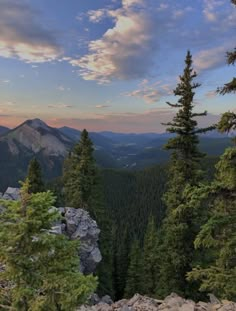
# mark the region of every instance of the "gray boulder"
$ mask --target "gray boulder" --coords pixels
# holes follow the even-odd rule
[[[80,270],[85,274],[89,274],[94,272],[98,264],[102,259],[100,251],[98,247],[98,243],[100,230],[97,225],[96,221],[91,218],[88,212],[82,209],[77,209],[70,207],[66,207],[64,208],[60,208],[60,211],[64,217],[65,221],[65,231],[68,236],[72,239],[80,239]]]
[[[20,190],[21,189],[17,188],[8,187],[6,191],[2,197],[2,199],[7,200],[20,200]]]

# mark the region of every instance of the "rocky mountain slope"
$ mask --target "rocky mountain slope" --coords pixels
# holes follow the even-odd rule
[[[0,180],[0,190],[4,191],[9,184],[17,186],[19,180],[24,179],[27,169],[30,160],[34,157],[38,159],[42,167],[44,175],[48,179],[58,176],[61,172],[62,163],[64,158],[73,145],[73,141],[57,129],[50,127],[42,121],[38,119],[28,120],[19,126],[12,130],[11,130],[0,136],[0,173],[1,171]]]
[[[0,135],[1,135],[7,132],[8,131],[10,130],[6,127],[2,126],[0,126]]]
[[[19,126],[12,130],[8,132],[0,138],[0,143],[6,143],[10,151],[13,155],[17,155],[23,150],[28,152],[36,154],[42,152],[46,156],[65,156],[71,146],[72,142],[69,138],[56,129],[48,126],[48,125],[39,119],[35,119],[31,120],[28,120]]]
[[[225,301],[220,301],[212,295],[210,295],[210,303],[202,302],[196,303],[190,300],[184,299],[175,294],[172,294],[163,300],[158,300],[137,294],[130,299],[124,299],[112,304],[109,304],[102,301],[96,305],[92,306],[87,306],[85,305],[79,308],[78,311],[236,311],[236,303],[224,300]]]

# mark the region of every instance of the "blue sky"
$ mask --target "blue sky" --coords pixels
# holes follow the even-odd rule
[[[223,97],[215,94],[216,88],[229,81],[235,74],[235,68],[226,65],[226,51],[234,49],[236,40],[236,10],[229,0],[164,0],[57,0],[0,0],[0,124],[12,127],[29,118],[39,117],[54,126],[66,125],[95,131],[108,130],[123,132],[163,132],[164,128],[161,123],[171,120],[174,112],[166,105],[166,101],[175,102],[172,92],[178,81],[178,76],[182,73],[187,49],[193,54],[194,67],[198,74],[197,81],[202,84],[195,97],[196,111],[208,110],[209,116],[199,121],[201,125],[216,122],[220,113],[229,110],[235,110],[235,98],[229,95]]]

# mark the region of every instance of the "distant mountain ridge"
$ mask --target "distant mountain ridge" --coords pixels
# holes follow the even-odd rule
[[[0,126],[0,137],[3,133],[4,134],[10,130],[9,128],[2,126]]]
[[[75,144],[80,138],[81,131],[69,127],[55,128],[49,126],[40,119],[34,119],[26,121],[12,130],[3,127],[3,134],[0,133],[0,191],[9,185],[13,186],[17,186],[18,181],[23,179],[26,174],[29,161],[35,156],[41,164],[45,178],[50,179],[61,175],[62,171],[62,165],[65,157]],[[141,134],[129,133],[97,132],[90,132],[89,135],[94,145],[94,155],[99,166],[106,168],[139,169],[152,165],[166,163],[169,158],[169,154],[163,147],[167,141],[172,135],[168,133],[145,133]],[[219,156],[228,146],[232,145],[230,138],[215,131],[210,134],[200,136],[200,149],[209,155],[214,156]]]
[[[45,123],[39,119],[35,119],[31,120],[28,120],[14,129],[7,132],[0,138],[0,142],[6,142],[12,154],[16,155],[20,153],[22,148],[30,153],[36,154],[40,152],[48,156],[65,156],[70,148],[72,143],[71,139],[64,135],[57,129],[50,127]]]
[[[5,188],[9,185],[14,186],[18,186],[18,181],[24,179],[26,174],[29,161],[34,157],[38,159],[43,169],[44,176],[48,179],[58,176],[61,172],[62,165],[64,158],[73,145],[73,141],[57,129],[50,127],[40,119],[26,120],[24,123],[0,136],[0,170],[1,174],[0,179],[0,184],[1,190]]]

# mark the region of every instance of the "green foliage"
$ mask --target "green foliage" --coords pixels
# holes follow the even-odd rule
[[[28,193],[30,183],[26,182],[21,189],[21,201],[4,201],[0,203],[5,206],[5,210],[0,216],[0,262],[5,266],[5,271],[0,274],[0,281],[6,282],[7,286],[0,289],[0,298],[1,304],[5,304],[7,309],[10,305],[13,310],[24,311],[32,310],[33,311],[64,311],[75,310],[78,305],[84,302],[87,298],[96,288],[96,281],[94,277],[90,276],[84,276],[79,272],[78,267],[79,260],[78,251],[79,246],[77,241],[70,241],[66,236],[49,233],[52,225],[60,218],[57,210],[52,208],[55,199],[50,192],[31,194]]]
[[[93,155],[93,145],[90,139],[86,130],[83,130],[81,134],[81,138],[78,144],[76,144],[73,150],[66,159],[64,163],[64,170],[63,174],[64,180],[64,189],[66,204],[74,207],[75,208],[80,208],[89,209],[89,201],[91,197],[95,183],[97,172],[96,164]]]
[[[150,214],[155,218],[156,225],[159,226],[164,216],[164,206],[161,198],[164,192],[166,179],[166,167],[155,166],[141,171],[135,172],[112,170],[107,170],[103,171],[103,179],[105,203],[107,212],[112,223],[113,259],[113,279],[115,299],[120,299],[123,297],[126,284],[127,275],[127,271],[129,264],[129,255],[132,244],[137,238],[142,248],[145,234]]]
[[[165,296],[173,292],[186,296],[192,296],[192,292],[191,285],[186,282],[186,273],[191,270],[191,265],[194,255],[194,247],[193,242],[198,229],[195,223],[193,210],[184,208],[186,203],[184,194],[186,186],[191,185],[195,185],[202,179],[202,173],[200,167],[200,161],[204,154],[199,152],[198,147],[199,140],[197,134],[205,132],[213,128],[199,129],[195,117],[201,116],[205,116],[206,112],[198,114],[193,112],[194,106],[193,101],[195,93],[195,89],[201,86],[197,83],[193,82],[197,75],[192,68],[192,56],[188,50],[186,57],[184,73],[180,77],[180,81],[173,93],[179,97],[177,104],[172,104],[168,103],[171,107],[178,108],[178,111],[172,122],[168,123],[167,131],[171,133],[175,133],[176,137],[170,139],[165,147],[172,151],[171,160],[169,172],[168,189],[164,196],[164,201],[167,208],[167,214],[162,226],[161,233],[162,237],[159,243],[158,252],[164,254],[159,260],[160,277],[156,292],[160,296]]]
[[[231,130],[235,130],[236,128],[236,114],[232,112],[228,112],[223,114],[218,126],[219,131],[224,132],[228,132]],[[223,95],[230,93],[236,93],[236,77],[233,77],[233,79],[222,87],[217,89],[218,93],[222,94]],[[230,65],[234,65],[236,61],[236,47],[233,51],[227,52],[227,63]],[[231,0],[232,4],[236,6],[236,2],[235,0]]]
[[[219,123],[218,124],[218,128],[220,132],[229,132],[231,130],[236,130],[236,114],[232,112],[227,112],[223,114]]]
[[[102,256],[102,260],[98,266],[97,273],[99,280],[98,293],[100,296],[109,295],[114,298],[112,277],[113,271],[113,258],[112,225],[111,219],[105,204],[104,195],[104,191],[102,186],[101,175],[99,171],[96,178],[96,187],[94,187],[93,192],[89,201],[91,206],[89,209],[92,217],[96,220],[101,231],[99,237],[99,246]]]
[[[157,227],[155,223],[154,217],[150,217],[144,239],[143,254],[143,293],[147,295],[154,296],[156,291],[156,289],[158,282],[158,271],[157,242]]]
[[[99,284],[98,291],[100,295],[108,294],[112,296],[113,295],[112,286],[112,257],[113,259],[111,234],[112,228],[109,217],[105,208],[104,202],[103,191],[101,184],[101,179],[100,174],[93,156],[93,144],[90,139],[87,130],[82,130],[80,142],[76,144],[72,152],[65,161],[64,166],[64,192],[66,204],[76,208],[83,208],[88,210],[90,214],[97,222],[101,231],[99,242],[100,249],[103,257],[102,261],[99,265],[97,273],[99,278]]]
[[[139,293],[141,294],[143,289],[143,259],[142,254],[139,243],[136,239],[133,243],[129,256],[130,261],[127,273],[127,277],[125,291],[125,297],[129,298],[133,296],[134,294]]]
[[[203,200],[210,199],[209,205],[210,209],[210,217],[202,227],[195,241],[195,247],[206,250],[210,250],[213,255],[211,262],[207,265],[203,263],[195,267],[192,272],[188,273],[189,280],[201,280],[200,290],[205,291],[210,291],[221,298],[236,299],[236,237],[235,233],[236,213],[236,148],[228,148],[225,152],[216,166],[217,171],[214,181],[208,185],[195,190],[190,197],[192,201],[191,205],[199,206]]]
[[[31,193],[35,193],[42,192],[46,189],[45,188],[42,178],[42,174],[40,165],[38,161],[34,158],[29,163],[27,178],[28,178],[29,186],[29,192]]]

